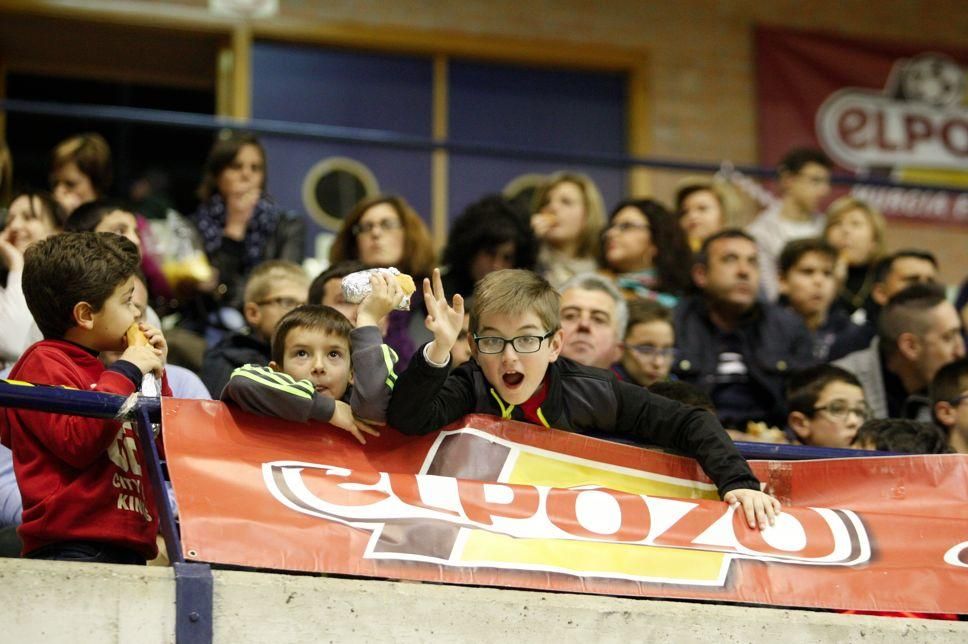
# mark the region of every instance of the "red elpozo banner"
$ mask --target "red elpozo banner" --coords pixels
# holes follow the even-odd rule
[[[941,47],[850,39],[832,35],[765,27],[756,29],[755,46],[759,152],[760,162],[774,166],[790,148],[800,146],[820,147],[841,167],[864,175],[888,177],[913,183],[968,187],[968,51]],[[853,193],[893,217],[957,224],[968,222],[968,194],[940,190],[858,186]]]
[[[437,433],[411,438],[388,429],[362,447],[346,433],[321,424],[295,424],[247,414],[217,402],[163,399],[163,426],[171,476],[179,506],[184,550],[188,559],[253,567],[617,595],[665,597],[839,609],[968,613],[968,457],[958,455],[751,463],[756,474],[770,485],[785,507],[776,527],[754,532],[717,497],[715,488],[691,459],[480,415],[471,415]]]

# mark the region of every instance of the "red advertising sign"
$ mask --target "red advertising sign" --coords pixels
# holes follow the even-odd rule
[[[884,177],[913,183],[968,188],[968,51],[905,44],[864,41],[823,34],[760,27],[756,32],[756,66],[760,162],[775,165],[790,148],[797,146],[821,147],[841,167],[864,176]],[[853,193],[893,217],[961,224],[968,222],[968,194],[942,190],[857,186]]]
[[[388,429],[362,447],[346,433],[322,424],[295,424],[246,414],[217,402],[163,399],[163,421],[170,472],[179,506],[184,551],[188,559],[264,568],[618,595],[664,597],[838,609],[968,613],[968,458],[957,455],[792,462],[753,462],[753,469],[785,505],[776,527],[752,531],[729,506],[719,501],[714,487],[691,459],[474,414],[432,435],[410,438]]]

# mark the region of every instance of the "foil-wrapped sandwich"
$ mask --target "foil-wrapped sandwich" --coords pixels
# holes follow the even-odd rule
[[[349,274],[343,278],[341,285],[344,298],[348,303],[358,303],[371,293],[370,274],[384,272],[392,275],[405,295],[396,309],[401,310],[410,310],[410,299],[416,288],[412,277],[393,267],[370,269]]]

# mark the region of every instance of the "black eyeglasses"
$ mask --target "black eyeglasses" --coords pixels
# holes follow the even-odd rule
[[[351,230],[355,236],[362,234],[369,234],[378,228],[384,232],[388,232],[402,228],[402,222],[392,219],[386,219],[376,222],[367,222],[354,225]]]
[[[642,344],[638,345],[630,345],[627,347],[645,358],[659,357],[671,361],[675,356],[675,347],[669,347],[661,348],[650,344]]]
[[[473,338],[481,354],[498,354],[503,352],[509,342],[517,353],[532,353],[537,352],[540,348],[542,341],[554,335],[555,331],[551,331],[542,336],[534,335],[527,335],[519,336],[509,339],[497,336],[478,336],[474,333]]]
[[[959,406],[964,401],[968,400],[968,393],[966,393],[954,398],[947,401],[949,404],[955,407]]]
[[[297,299],[286,297],[277,297],[255,302],[259,306],[265,306],[274,305],[284,309],[291,310],[306,303],[305,302]]]
[[[824,411],[829,415],[834,418],[842,420],[847,418],[850,413],[854,413],[864,423],[874,415],[869,405],[865,402],[852,406],[844,400],[838,399],[832,401],[826,405],[815,407],[813,411]]]

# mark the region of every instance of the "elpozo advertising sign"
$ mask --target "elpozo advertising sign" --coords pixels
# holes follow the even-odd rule
[[[862,176],[881,177],[929,186],[938,185],[940,189],[858,186],[852,192],[885,212],[888,216],[962,224],[968,221],[968,194],[944,190],[940,186],[968,187],[968,57],[926,48],[859,41],[826,35],[766,28],[757,30],[757,90],[760,106],[760,151],[766,161],[777,161],[789,146],[812,144],[821,147],[837,164]]]
[[[169,465],[180,509],[185,554],[190,559],[265,568],[635,596],[655,596],[843,609],[968,613],[968,492],[954,482],[968,475],[968,459],[957,455],[752,464],[757,475],[772,486],[786,508],[775,528],[752,531],[716,494],[715,489],[690,459],[483,416],[470,416],[434,435],[408,438],[390,430],[361,447],[345,433],[321,424],[299,425],[243,414],[216,402],[164,400],[164,426]]]

